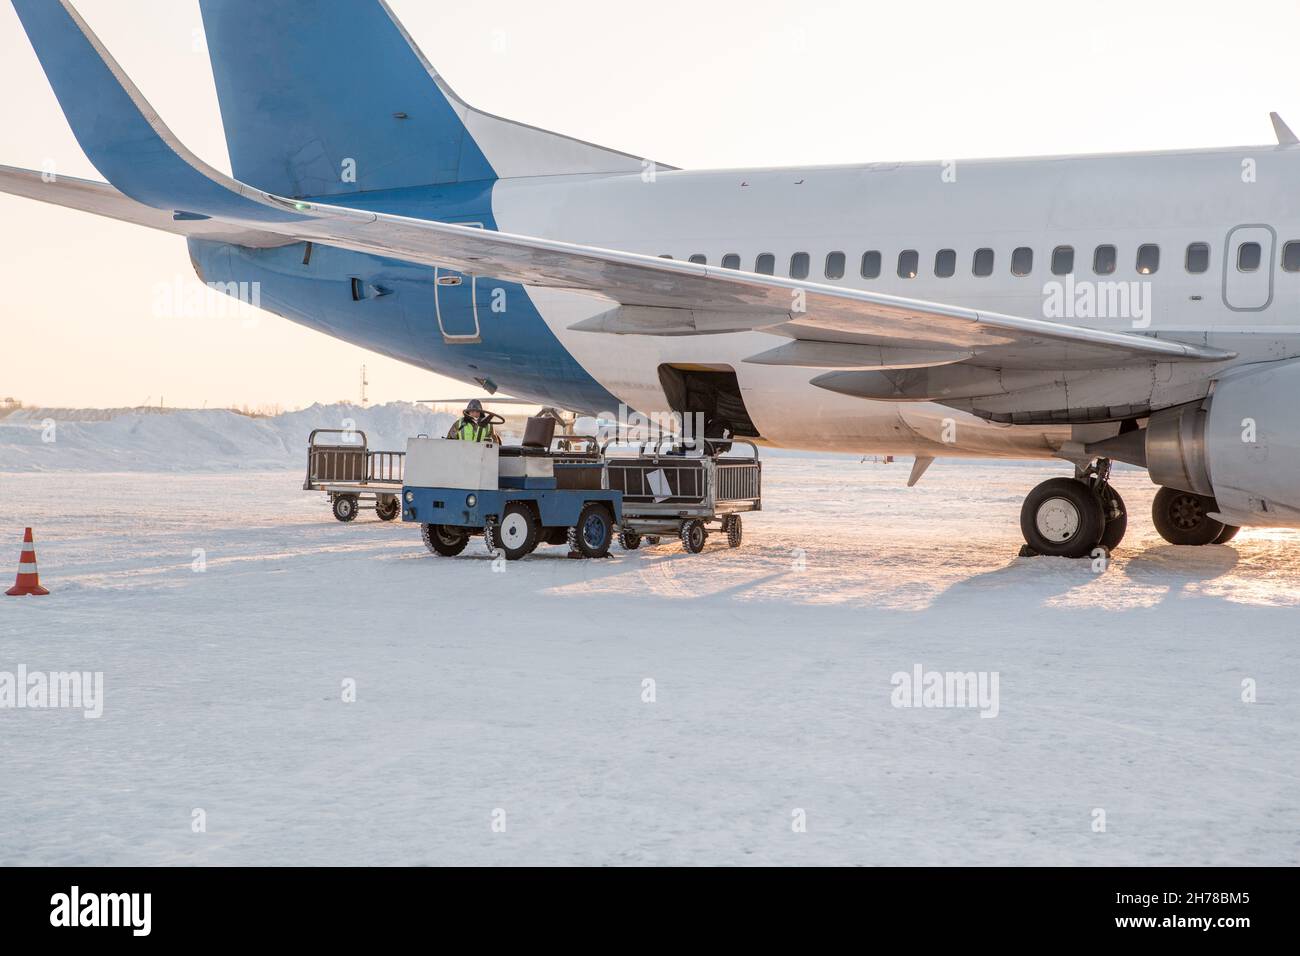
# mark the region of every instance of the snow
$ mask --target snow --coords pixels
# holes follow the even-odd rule
[[[766,511],[746,519],[744,546],[733,552],[718,536],[696,557],[672,541],[599,561],[572,561],[552,547],[497,572],[478,539],[456,560],[428,555],[414,525],[380,523],[369,510],[348,526],[333,521],[323,497],[301,491],[300,456],[312,415],[296,424],[251,420],[205,434],[190,421],[108,420],[109,433],[60,427],[57,458],[42,458],[44,473],[24,469],[7,437],[0,480],[0,561],[17,562],[23,526],[32,525],[46,598],[0,598],[0,669],[103,671],[104,716],[94,721],[68,710],[0,709],[0,864],[1237,864],[1300,863],[1300,705],[1295,694],[1300,573],[1295,532],[1246,531],[1231,545],[1188,550],[1163,544],[1146,517],[1154,487],[1137,471],[1116,478],[1133,516],[1127,541],[1101,573],[1088,561],[1017,558],[1019,502],[1030,486],[1063,470],[1050,464],[938,462],[915,490],[904,487],[909,465],[786,454],[766,458]],[[999,673],[999,712],[892,707],[892,674],[924,669]],[[198,448],[212,450],[202,469],[161,473],[131,463],[186,460]],[[171,438],[174,454],[145,453],[139,443]],[[249,470],[260,455],[285,457],[273,469]],[[104,468],[80,470],[93,454],[112,454]],[[191,832],[194,810],[206,811],[207,832]],[[793,811],[806,812],[807,832],[792,832]],[[1242,702],[1245,679],[1256,684],[1258,702]],[[1106,832],[1093,832],[1094,809],[1106,811]],[[492,832],[495,809],[505,810],[506,832]],[[341,700],[345,680],[356,681],[356,702]],[[644,680],[654,680],[655,702],[642,702]]]
[[[67,471],[208,471],[261,470],[305,464],[307,437],[316,428],[363,431],[370,449],[404,450],[407,437],[418,434],[445,435],[455,417],[406,402],[365,407],[347,404],[314,405],[305,410],[260,418],[224,410],[102,410],[20,409],[0,419],[0,472]]]

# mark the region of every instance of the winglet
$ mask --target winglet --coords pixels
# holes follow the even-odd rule
[[[1300,140],[1280,116],[1277,112],[1270,112],[1270,116],[1279,144],[1283,146],[1291,146],[1300,145]]]
[[[237,220],[288,222],[303,218],[203,163],[171,132],[67,0],[11,0],[77,140],[92,163],[122,193],[151,207],[176,212],[190,212]]]

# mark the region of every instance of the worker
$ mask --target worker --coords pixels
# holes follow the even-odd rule
[[[480,442],[492,442],[496,441],[492,423],[487,413],[484,412],[481,400],[473,399],[468,402],[461,418],[453,424],[447,435],[447,439]]]

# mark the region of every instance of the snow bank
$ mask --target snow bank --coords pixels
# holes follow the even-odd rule
[[[408,436],[445,434],[454,417],[409,403],[392,403],[365,408],[348,404],[314,405],[307,409],[259,419],[224,410],[170,410],[148,409],[107,410],[19,409],[0,420],[0,472],[80,471],[85,472],[152,471],[174,472],[256,470],[304,465],[308,434],[315,428],[354,428],[365,432],[370,448],[404,450]]]

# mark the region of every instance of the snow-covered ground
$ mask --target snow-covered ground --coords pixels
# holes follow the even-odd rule
[[[96,471],[147,471],[174,472],[259,470],[304,464],[308,436],[313,429],[344,429],[362,436],[371,449],[402,450],[409,436],[419,434],[444,435],[455,417],[408,402],[364,407],[346,404],[320,405],[271,417],[252,417],[227,410],[99,409],[58,409],[24,408],[0,414],[0,472]]]
[[[749,863],[874,864],[1251,864],[1300,862],[1300,537],[1290,532],[1246,532],[1230,547],[1175,549],[1158,540],[1145,516],[1153,489],[1136,471],[1117,478],[1135,516],[1128,541],[1102,574],[1086,561],[1017,558],[1020,497],[1059,467],[939,462],[916,489],[904,488],[908,465],[783,454],[768,457],[766,511],[747,520],[745,546],[733,552],[717,538],[697,557],[672,542],[599,561],[570,561],[549,547],[497,574],[479,539],[457,560],[429,556],[412,525],[382,524],[368,511],[350,526],[334,522],[322,497],[301,492],[297,462],[269,471],[0,473],[0,572],[11,573],[24,525],[33,525],[46,598],[0,598],[0,671],[103,671],[103,717],[65,710],[0,709],[0,863],[196,864]],[[967,708],[895,708],[892,677],[914,669],[998,673],[998,716]],[[196,809],[206,813],[206,832],[192,832]],[[1248,679],[1258,701],[1241,700]]]

